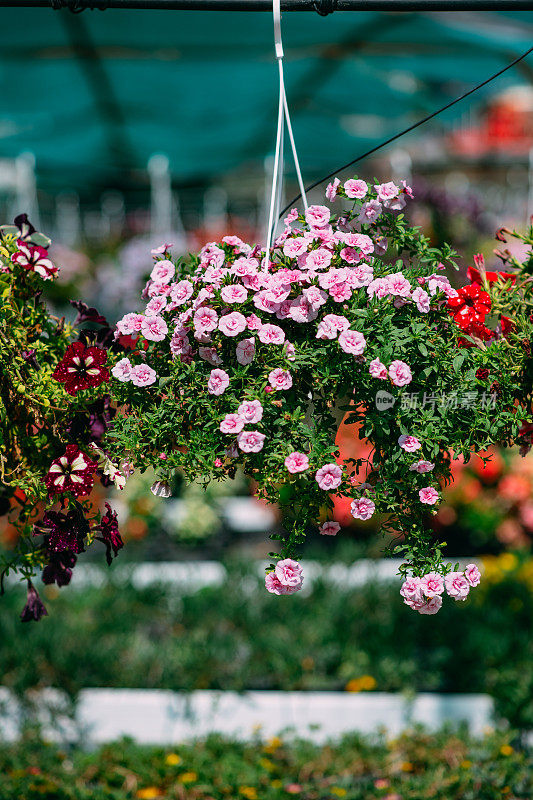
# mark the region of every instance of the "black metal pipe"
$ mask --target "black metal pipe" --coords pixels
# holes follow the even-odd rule
[[[330,13],[334,11],[387,11],[391,12],[434,11],[460,11],[533,10],[533,0],[325,0],[281,0],[281,11],[317,11],[321,13]],[[0,0],[0,7],[25,8],[49,7],[58,10],[65,7],[75,11],[87,9],[119,9],[217,11],[272,11],[272,0]]]

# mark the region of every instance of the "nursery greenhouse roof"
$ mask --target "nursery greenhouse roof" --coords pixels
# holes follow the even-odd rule
[[[0,38],[0,156],[13,157],[26,150],[35,153],[39,175],[51,189],[116,182],[131,171],[144,170],[152,153],[167,154],[176,181],[204,180],[265,157],[274,146],[278,83],[273,53],[271,16],[259,13],[106,10],[73,14],[65,10],[3,8]],[[419,13],[338,12],[324,18],[314,13],[283,14],[287,93],[305,178],[311,181],[445,103],[513,60],[532,44],[533,12]],[[497,88],[533,80],[533,63],[523,62],[488,87],[444,114],[434,125],[449,125],[467,114]]]

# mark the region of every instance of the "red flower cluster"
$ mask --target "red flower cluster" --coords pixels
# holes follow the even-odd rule
[[[60,382],[65,384],[66,391],[72,395],[76,395],[78,391],[97,386],[104,382],[109,382],[110,378],[109,372],[104,365],[107,359],[107,355],[104,349],[94,346],[87,348],[82,342],[78,341],[69,345],[62,360],[55,369],[53,377]]]
[[[13,263],[28,271],[33,271],[40,275],[45,280],[54,278],[58,274],[58,269],[51,260],[46,249],[42,247],[29,245],[19,238],[17,241],[18,251],[12,254],[11,259]]]
[[[46,485],[50,494],[58,494],[69,491],[76,496],[83,496],[89,494],[94,484],[94,473],[97,468],[97,462],[90,460],[75,444],[67,445],[65,454],[52,462],[45,480]]]
[[[484,340],[489,339],[493,336],[493,332],[485,326],[486,314],[490,312],[491,306],[490,296],[477,283],[460,288],[456,296],[448,299],[448,308],[458,326],[467,334]]]

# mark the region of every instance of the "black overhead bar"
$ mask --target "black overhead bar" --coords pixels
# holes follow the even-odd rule
[[[401,12],[424,11],[504,11],[533,10],[533,0],[281,0],[281,11],[315,11],[324,16],[337,11],[376,11]],[[0,7],[41,8],[51,8],[55,10],[66,8],[74,12],[79,12],[87,9],[96,10],[117,9],[172,10],[210,11],[255,11],[272,12],[272,0],[0,0]]]

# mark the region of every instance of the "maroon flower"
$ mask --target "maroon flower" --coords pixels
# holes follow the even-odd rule
[[[43,247],[30,245],[18,238],[17,243],[18,249],[11,257],[12,262],[17,265],[28,271],[33,271],[40,275],[44,280],[51,279],[56,276],[59,270],[53,263],[49,257],[47,250]]]
[[[51,511],[45,513],[42,520],[33,526],[33,535],[44,535],[46,547],[49,554],[70,550],[77,554],[84,551],[84,538],[89,532],[89,525],[86,520],[81,505],[77,505],[67,513]]]
[[[110,504],[105,502],[106,512],[102,518],[98,527],[102,537],[96,537],[106,545],[106,557],[108,565],[110,565],[113,557],[112,552],[116,558],[119,550],[124,546],[118,527],[117,513],[111,509]]]
[[[83,343],[78,341],[69,345],[61,361],[54,370],[53,377],[60,382],[65,384],[66,391],[72,395],[76,395],[78,391],[97,386],[104,382],[109,382],[110,378],[109,372],[104,365],[107,359],[106,351],[98,347],[86,347]]]
[[[50,554],[50,562],[44,568],[41,576],[43,583],[48,584],[56,583],[59,588],[69,584],[72,576],[72,570],[76,563],[76,555],[68,550],[58,553],[54,553]]]
[[[94,483],[94,472],[97,468],[97,462],[91,460],[75,445],[67,445],[65,454],[52,462],[45,481],[50,494],[57,494],[68,491],[72,492],[76,496],[89,495]]]
[[[28,586],[27,601],[20,615],[23,622],[34,621],[39,621],[43,615],[47,615],[47,611],[31,581],[28,579]]]
[[[487,368],[479,367],[476,372],[475,375],[478,380],[485,381],[489,376],[489,369]]]

